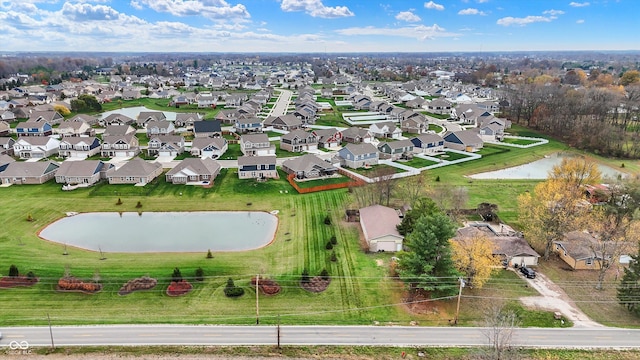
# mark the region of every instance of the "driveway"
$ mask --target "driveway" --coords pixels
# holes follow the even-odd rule
[[[527,281],[528,285],[538,291],[541,296],[527,297],[520,298],[521,302],[527,306],[539,308],[547,310],[558,311],[568,319],[572,321],[575,327],[591,328],[604,326],[590,319],[587,315],[582,312],[562,289],[543,274],[536,273],[536,279],[527,279],[523,277],[521,273],[517,271],[518,275]]]

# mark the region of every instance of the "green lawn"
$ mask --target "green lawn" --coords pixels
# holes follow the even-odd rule
[[[243,155],[240,144],[239,143],[235,144],[228,144],[228,148],[226,152],[220,156],[221,161],[222,160],[234,160]]]
[[[406,170],[384,164],[378,164],[380,165],[375,165],[368,168],[348,169],[351,171],[369,177],[374,177],[376,176],[376,172],[381,170],[382,169],[393,169],[395,173],[399,173],[406,172]]]
[[[437,162],[430,160],[429,160],[414,156],[411,160],[398,162],[398,163],[416,168],[421,168],[436,164],[437,164]]]
[[[540,142],[537,140],[520,139],[510,138],[504,138],[501,142],[519,145],[528,145],[538,143]]]
[[[352,180],[350,178],[343,176],[338,177],[334,177],[323,179],[310,180],[304,181],[299,181],[295,183],[301,188],[309,188],[317,186],[325,185],[338,184],[346,183]]]
[[[469,156],[455,152],[446,151],[446,154],[440,154],[433,156],[440,159],[449,161],[453,161],[461,159],[468,158]]]
[[[441,126],[436,124],[429,124],[428,129],[428,130],[435,131],[437,133],[439,133],[443,131],[445,129]]]

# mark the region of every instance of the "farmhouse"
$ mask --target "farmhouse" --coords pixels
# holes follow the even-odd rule
[[[387,251],[393,252],[402,250],[403,241],[404,237],[397,231],[397,226],[402,222],[395,209],[379,205],[373,205],[359,210],[360,216],[360,223],[364,236],[366,242],[368,246],[368,250],[372,252]]]

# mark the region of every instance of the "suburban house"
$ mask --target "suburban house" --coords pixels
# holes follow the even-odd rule
[[[185,139],[180,135],[155,135],[150,138],[148,143],[147,152],[149,156],[153,156],[157,155],[160,156],[173,157],[177,156],[185,151]]]
[[[257,134],[246,134],[241,136],[240,141],[240,145],[242,153],[246,156],[255,156],[274,155],[276,150],[274,145],[270,143],[267,134],[263,133]]]
[[[202,120],[203,121],[195,121],[193,131],[195,137],[221,137],[222,135],[221,124],[219,120],[210,120],[206,121]]]
[[[117,113],[112,113],[103,119],[99,121],[100,125],[105,126],[105,127],[111,125],[133,125],[135,122],[135,120],[125,115]]]
[[[13,145],[15,144],[15,140],[13,138],[9,137],[0,137],[0,154],[12,155],[14,154],[13,149]]]
[[[105,129],[103,134],[103,138],[105,136],[122,136],[130,134],[134,134],[137,132],[136,131],[132,126],[128,125],[108,125]]]
[[[478,118],[491,115],[489,112],[481,108],[474,104],[458,104],[452,111],[453,117],[459,120],[464,124],[477,126],[479,123]]]
[[[188,158],[184,159],[173,168],[166,173],[166,181],[175,184],[184,184],[191,183],[210,184],[220,172],[221,168],[219,163],[209,157],[204,158]]]
[[[146,127],[149,122],[155,121],[159,122],[160,121],[167,121],[164,113],[160,111],[144,111],[139,113],[136,122],[138,128]]]
[[[63,121],[64,117],[56,111],[34,111],[29,115],[28,121],[33,122],[46,122],[52,125],[56,125]]]
[[[38,161],[36,162],[11,162],[4,171],[0,172],[0,182],[3,184],[15,184],[19,185],[26,184],[42,184],[53,178],[60,165],[52,161]]]
[[[38,122],[30,121],[25,121],[27,122],[22,122],[17,125],[14,131],[19,136],[49,136],[53,134],[53,130],[52,126],[48,122],[42,121]]]
[[[302,156],[285,160],[282,164],[282,170],[289,174],[294,174],[296,179],[312,179],[334,175],[339,170],[329,162],[326,161],[313,154],[306,154]]]
[[[87,158],[97,154],[100,152],[101,146],[99,139],[93,136],[91,137],[63,137],[59,144],[59,155],[62,157]]]
[[[120,168],[119,168],[107,174],[107,178],[110,184],[134,184],[145,185],[150,182],[162,173],[163,169],[161,164],[157,162],[148,162],[140,158],[134,158],[124,163]]]
[[[99,160],[84,160],[80,161],[66,161],[61,164],[55,175],[55,179],[56,183],[75,185],[76,184],[80,184],[93,185],[102,179],[106,179],[107,172],[112,170],[116,167],[112,164],[103,162]]]
[[[12,163],[16,161],[14,158],[6,154],[0,154],[0,172],[4,171],[10,163]]]
[[[188,128],[193,126],[194,122],[199,121],[201,121],[201,117],[199,114],[195,113],[177,113],[176,118],[174,122],[174,126],[177,127],[186,127]]]
[[[419,116],[412,116],[407,118],[401,119],[400,123],[401,131],[414,134],[420,134],[428,130],[428,123],[426,119],[422,114],[416,113]]]
[[[313,132],[309,132],[302,130],[298,129],[285,134],[280,137],[280,148],[287,151],[292,152],[297,152],[310,151],[317,150],[318,146],[318,138]]]
[[[357,168],[374,165],[377,165],[379,160],[379,153],[377,148],[373,145],[369,143],[364,143],[360,144],[348,144],[337,152],[341,160],[341,165],[351,168]]]
[[[63,137],[86,136],[95,136],[95,131],[88,123],[81,121],[63,121],[55,130],[56,133],[62,135]]]
[[[440,153],[444,151],[444,139],[440,135],[434,134],[422,134],[410,139],[414,146],[414,153],[422,153],[432,155]]]
[[[243,118],[245,117],[236,119],[234,126],[236,133],[240,134],[249,133],[259,133],[263,131],[262,119],[255,117],[251,117]]]
[[[238,158],[238,177],[241,179],[247,179],[252,178],[257,179],[274,178],[278,178],[278,175],[276,167],[276,155],[267,155],[265,156],[242,156]]]
[[[342,143],[343,138],[343,134],[338,129],[334,128],[330,128],[326,129],[316,129],[312,132],[317,136],[318,140],[318,147],[328,149],[332,148],[337,147]]]
[[[13,146],[14,155],[22,159],[42,159],[54,155],[58,155],[60,140],[50,137],[32,137],[26,136],[24,137],[19,137],[16,141]]]
[[[451,114],[452,108],[452,104],[447,100],[443,98],[437,98],[430,101],[427,105],[427,109],[430,113],[442,115],[447,115]]]
[[[597,241],[592,235],[587,232],[581,231],[573,231],[565,234],[563,240],[557,241],[553,241],[553,249],[565,263],[575,270],[584,270],[582,269],[596,270],[600,269],[603,261],[611,261],[611,255],[598,251]]]
[[[301,128],[303,124],[301,120],[297,118],[292,114],[286,114],[279,116],[270,116],[266,118],[263,122],[263,127],[271,127],[275,129],[285,130],[286,131],[290,131]]]
[[[84,122],[90,125],[97,125],[99,121],[97,117],[95,116],[90,115],[86,114],[78,114],[76,115],[67,121],[78,122]]]
[[[214,159],[218,158],[228,150],[228,144],[226,139],[221,137],[213,138],[204,137],[202,138],[194,138],[192,142],[191,151],[190,149],[191,155],[196,156],[203,158],[210,158]]]
[[[452,132],[445,134],[443,138],[445,142],[445,147],[451,149],[469,152],[474,152],[480,150],[483,146],[483,142],[476,130],[472,129],[464,130]]]
[[[404,237],[398,232],[397,227],[401,222],[398,212],[394,209],[380,205],[374,205],[359,209],[360,219],[360,224],[367,244],[370,252],[375,252],[386,251],[393,252],[402,250]]]
[[[16,115],[11,111],[7,110],[3,111],[0,111],[0,120],[10,123],[16,121],[17,119]]]
[[[101,148],[101,157],[133,157],[140,153],[139,142],[135,134],[127,134],[125,135],[114,135],[104,136]]]
[[[390,121],[381,122],[375,123],[370,125],[369,130],[374,137],[379,138],[386,138],[399,139],[402,135],[402,130],[394,123]]]
[[[540,255],[529,245],[525,238],[508,226],[503,224],[497,225],[484,222],[472,222],[466,224],[466,226],[457,230],[453,241],[480,237],[484,237],[493,243],[492,255],[498,257],[509,266],[537,266]]]
[[[367,143],[371,143],[374,138],[369,130],[357,127],[351,127],[342,131],[342,138],[345,142],[354,144]]]
[[[387,142],[383,142],[379,143],[378,148],[381,158],[390,159],[395,161],[402,158],[406,158],[412,156],[414,145],[410,140],[406,139],[404,140],[400,140]]]
[[[0,121],[0,136],[10,136],[11,132],[11,128],[10,124],[6,121]]]
[[[175,131],[175,127],[173,122],[167,121],[159,121],[153,120],[146,123],[146,131],[147,137],[151,138],[152,137],[158,135],[172,135]]]
[[[494,123],[486,125],[482,125],[478,127],[478,133],[480,137],[483,141],[501,141],[504,136],[504,128]]]

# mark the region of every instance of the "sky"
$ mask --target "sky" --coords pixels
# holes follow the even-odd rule
[[[638,29],[639,0],[434,0],[424,1],[392,0],[66,0],[0,0],[0,52],[21,51],[186,52],[269,52],[334,53],[357,52],[463,52],[573,50],[639,50]]]

